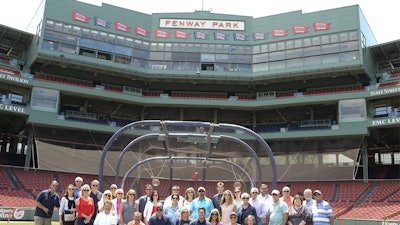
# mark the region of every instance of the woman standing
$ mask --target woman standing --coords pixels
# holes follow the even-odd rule
[[[113,204],[114,208],[115,206],[116,214],[119,215],[120,213],[120,207],[123,200],[123,197],[124,193],[123,189],[117,189],[116,192],[116,198],[115,198],[112,200]]]
[[[120,213],[119,217],[120,219],[120,223],[122,223],[124,225],[126,224],[134,218],[134,213],[138,211],[138,202],[135,201],[136,197],[136,191],[132,189],[131,189],[127,192],[126,197],[126,201],[123,201],[121,204],[120,209]]]
[[[107,200],[112,200],[112,192],[109,190],[105,190],[100,201],[98,203],[98,212],[100,212],[104,211],[104,202]],[[115,211],[115,206],[113,205],[112,207],[112,211]]]
[[[180,212],[180,216],[178,220],[176,221],[175,225],[188,225],[190,224],[190,220],[189,215],[190,217],[190,211],[188,207],[183,207]]]
[[[76,206],[74,192],[75,188],[73,184],[69,184],[66,191],[64,196],[62,197],[59,210],[59,217],[60,225],[74,225],[76,218],[75,219],[76,211]]]
[[[179,217],[181,209],[178,203],[179,199],[179,195],[177,194],[172,194],[171,197],[172,202],[171,205],[165,207],[164,210],[163,214],[167,216],[171,221],[171,225],[175,225],[175,224]]]
[[[213,211],[212,209],[207,220],[211,225],[222,225],[221,219],[218,209],[214,208]]]
[[[190,209],[191,204],[194,199],[196,198],[196,194],[194,188],[190,187],[186,189],[184,198],[185,198],[183,203],[183,207],[186,207]]]
[[[90,192],[90,185],[86,184],[82,186],[82,187],[79,194],[80,197],[78,198],[77,203],[76,210],[78,214],[77,225],[92,225],[91,218],[93,216],[94,212],[94,203],[93,199],[89,196]]]
[[[246,216],[253,215],[256,219],[257,217],[257,213],[254,207],[249,204],[249,200],[250,196],[248,193],[245,192],[241,194],[241,198],[243,202],[243,203],[238,209],[238,223],[242,225],[245,225],[245,219],[248,217]]]
[[[307,207],[303,205],[303,200],[301,196],[296,194],[293,198],[293,206],[289,207],[288,224],[289,225],[303,225],[310,224],[311,220],[311,215]]]
[[[159,195],[157,190],[153,190],[150,200],[151,201],[147,201],[147,202],[144,209],[144,221],[146,225],[149,225],[149,223],[148,223],[150,218],[156,211],[156,206],[159,201]]]
[[[231,191],[229,190],[225,190],[223,194],[220,202],[221,212],[221,221],[224,225],[229,223],[230,222],[230,218],[229,217],[231,212],[235,212],[237,211],[237,207],[235,201],[234,202],[234,197]]]

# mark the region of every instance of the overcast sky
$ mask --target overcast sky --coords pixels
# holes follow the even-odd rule
[[[361,8],[378,42],[383,43],[400,39],[399,16],[400,1],[396,0],[382,0],[378,1],[370,0],[332,0],[328,1],[314,0],[278,0],[274,1],[252,0],[245,0],[241,1],[233,0],[82,0],[80,1],[100,6],[102,2],[121,7],[149,14],[156,13],[193,12],[196,10],[210,10],[214,13],[218,13],[258,17],[273,15],[300,10],[304,13],[324,10],[352,5],[360,5]],[[42,0],[7,0],[2,3],[2,12],[0,15],[0,23],[21,30],[25,30],[35,12]]]

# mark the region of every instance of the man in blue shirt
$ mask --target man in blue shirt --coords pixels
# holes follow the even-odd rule
[[[204,212],[206,212],[205,208],[201,207],[200,207],[197,212],[198,216],[198,219],[194,220],[191,221],[189,225],[210,225],[210,221],[209,223],[206,219],[206,215],[205,217],[206,213]]]
[[[163,204],[161,203],[157,203],[156,206],[156,214],[154,216],[150,217],[149,221],[149,225],[171,225],[171,221],[168,217],[163,214]]]
[[[207,198],[205,195],[206,191],[204,187],[199,187],[198,190],[198,198],[194,199],[190,207],[190,211],[191,213],[190,218],[193,219],[197,220],[198,218],[198,211],[200,208],[204,208],[205,210],[205,217],[208,218],[209,214],[214,207],[212,202],[211,199]]]
[[[50,187],[50,189],[44,190],[37,196],[36,201],[36,207],[34,217],[34,221],[35,225],[51,225],[51,220],[54,208],[55,207],[60,207],[60,201],[59,196],[56,192],[56,190],[58,186],[58,182],[56,181],[52,181]]]

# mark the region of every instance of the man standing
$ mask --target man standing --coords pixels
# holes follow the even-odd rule
[[[303,193],[305,200],[304,202],[303,200],[303,205],[307,207],[310,211],[310,213],[312,209],[312,205],[314,205],[315,201],[316,200],[312,199],[312,194],[313,194],[311,189],[305,189]]]
[[[82,186],[83,184],[83,178],[78,176],[78,177],[75,178],[75,186],[74,195],[77,200],[79,198],[79,194]]]
[[[222,214],[220,206],[220,202],[224,191],[224,183],[222,182],[218,182],[217,185],[217,191],[219,192],[212,197],[212,201],[214,208],[217,208],[221,216],[221,214]]]
[[[264,201],[265,207],[265,209],[268,209],[271,204],[272,204],[273,200],[272,201],[272,196],[268,194],[268,185],[263,183],[264,184],[261,184],[260,192],[259,197],[260,198]],[[266,222],[266,214],[265,217],[261,220],[262,224],[265,224]]]
[[[194,199],[190,207],[191,217],[190,215],[191,219],[193,219],[197,220],[199,215],[198,216],[198,212],[200,208],[204,208],[205,212],[205,218],[208,218],[209,214],[214,207],[212,202],[211,199],[207,198],[206,195],[206,191],[204,187],[199,187],[198,190],[198,198]]]
[[[146,184],[145,189],[145,195],[144,195],[139,198],[139,211],[142,215],[142,216],[141,220],[144,221],[143,212],[144,214],[144,209],[148,200],[149,200],[152,194],[153,190],[153,188],[151,184]]]
[[[268,225],[286,225],[288,220],[288,207],[286,203],[284,202],[279,198],[280,194],[278,190],[273,190],[271,194],[272,194],[273,202],[267,210],[267,214],[266,223]]]
[[[334,223],[334,219],[332,209],[329,203],[323,200],[322,197],[322,193],[320,190],[316,190],[313,192],[314,200],[315,198],[315,203],[312,207],[311,211],[312,211],[313,224],[316,225],[328,225],[326,224],[333,225]]]
[[[60,207],[60,201],[59,196],[56,192],[56,190],[58,186],[58,182],[56,181],[52,181],[50,187],[50,189],[44,190],[40,193],[36,199],[36,205],[34,216],[34,221],[35,225],[51,225],[51,220],[54,208],[55,206],[56,208]]]
[[[102,196],[102,192],[99,191],[99,181],[97,180],[93,180],[91,183],[91,190],[90,197],[93,199],[94,203],[94,213],[92,217],[92,223],[96,217],[98,210],[98,202],[101,200]]]
[[[112,194],[112,199],[115,199],[117,196],[116,191],[118,188],[116,184],[111,184],[110,186],[110,190]]]
[[[293,204],[293,198],[290,194],[290,188],[288,186],[284,186],[282,189],[282,197],[280,199],[286,203],[288,207],[291,207]]]
[[[210,221],[209,223],[206,219],[206,212],[205,208],[201,207],[200,207],[197,212],[198,216],[198,219],[194,220],[191,221],[189,225],[210,225]]]
[[[178,204],[179,208],[181,208],[183,207],[183,203],[185,198],[184,197],[180,195],[180,187],[178,185],[174,185],[172,188],[172,194],[165,199],[164,202],[164,208],[166,208],[170,206],[171,206],[172,202],[171,196],[174,195],[178,195],[179,197]]]
[[[149,221],[149,225],[171,225],[171,221],[168,217],[163,214],[163,204],[159,202],[160,203],[157,203],[155,207],[156,207],[156,214],[154,216],[150,217]]]
[[[118,215],[114,213],[111,213],[112,206],[113,204],[111,200],[106,200],[104,203],[104,211],[100,212],[97,216],[95,220],[93,225],[117,225],[118,223]]]
[[[264,202],[258,195],[258,189],[254,187],[251,189],[250,196],[251,196],[249,200],[250,205],[254,207],[256,211],[257,215],[256,221],[256,225],[261,225],[264,223],[262,222],[263,220],[265,224],[266,214],[266,207]]]

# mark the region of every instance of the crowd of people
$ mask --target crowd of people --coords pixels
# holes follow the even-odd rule
[[[58,208],[60,225],[311,225],[334,225],[334,219],[332,209],[327,201],[323,200],[321,190],[305,189],[302,195],[291,195],[289,186],[282,187],[282,193],[278,190],[272,190],[270,195],[267,184],[262,184],[260,188],[252,187],[250,193],[242,192],[238,186],[233,191],[225,189],[223,182],[217,182],[217,192],[209,198],[204,187],[197,187],[197,193],[193,187],[186,188],[183,197],[180,193],[180,187],[176,185],[172,187],[171,195],[162,200],[157,190],[150,183],[145,186],[144,195],[139,197],[134,189],[129,189],[124,195],[124,190],[113,184],[103,193],[99,191],[99,180],[93,180],[90,184],[83,184],[82,177],[75,177],[75,185],[71,184],[67,185],[65,195],[60,198],[56,191],[58,187],[58,181],[52,181],[49,189],[41,191],[36,200],[37,204],[34,217],[35,225],[50,225],[54,208]]]

